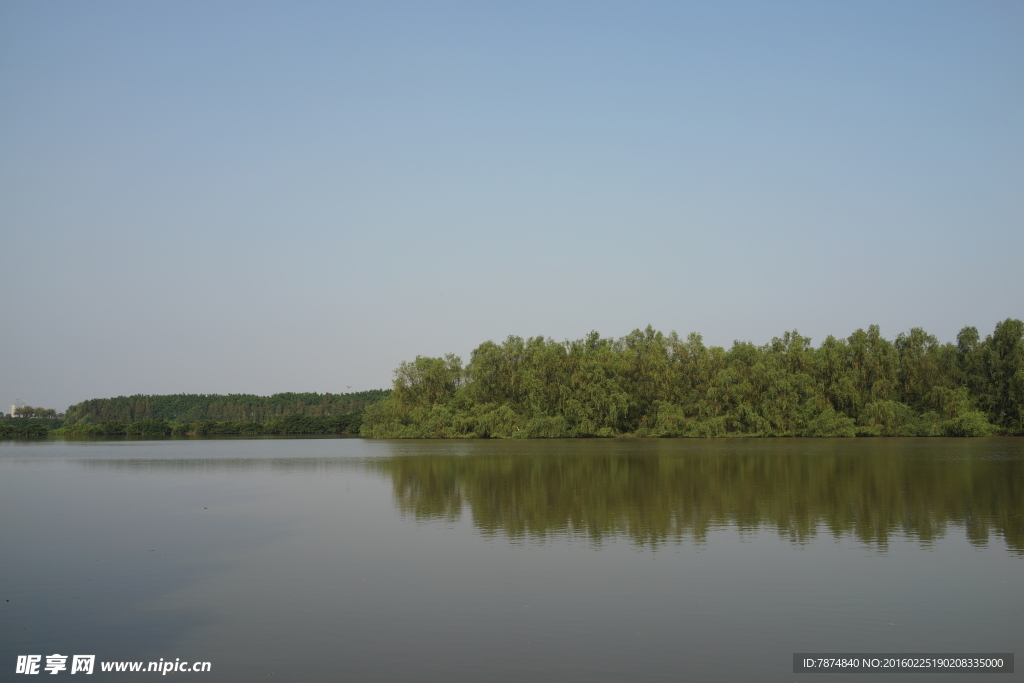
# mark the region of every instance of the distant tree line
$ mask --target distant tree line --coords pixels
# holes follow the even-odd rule
[[[389,390],[371,390],[344,394],[292,393],[281,393],[268,396],[259,396],[247,394],[211,395],[199,394],[145,395],[87,400],[69,407],[66,412],[66,423],[72,425],[85,420],[85,424],[114,421],[132,423],[147,420],[165,420],[172,423],[182,424],[206,421],[262,422],[289,415],[300,415],[324,417],[335,417],[363,411],[366,406],[382,399],[388,394]]]
[[[263,421],[232,421],[202,420],[191,423],[176,423],[163,419],[145,419],[132,422],[113,420],[98,422],[83,421],[53,431],[52,434],[60,436],[110,436],[127,435],[150,436],[202,436],[235,435],[283,435],[358,434],[364,412],[354,412],[336,416],[305,415],[293,413]]]
[[[53,429],[60,427],[63,423],[64,414],[52,409],[48,409],[30,406],[20,406],[14,408],[14,413],[8,416],[0,413],[0,437],[45,436],[51,433]]]
[[[923,329],[914,328],[891,341],[882,337],[876,325],[841,339],[829,336],[816,348],[795,330],[762,346],[736,341],[730,349],[705,346],[700,335],[666,335],[649,327],[618,339],[603,338],[595,331],[582,340],[557,342],[550,339],[510,337],[503,343],[486,342],[473,351],[468,365],[452,354],[441,358],[419,357],[398,367],[390,396],[367,407],[361,434],[371,438],[538,437],[902,436],[978,436],[999,433],[1024,435],[1024,322],[1010,318],[997,324],[993,333],[982,339],[975,327],[962,328],[955,343],[940,343]]]
[[[0,437],[46,436],[51,433],[53,426],[42,422],[37,422],[26,419],[5,419],[0,422]]]
[[[140,395],[84,401],[68,408],[65,414],[55,414],[59,419],[38,419],[39,415],[49,416],[56,411],[28,407],[32,420],[22,417],[0,421],[0,437],[43,436],[116,436],[121,435],[164,436],[355,434],[359,432],[366,406],[385,398],[391,390],[371,390],[344,394],[283,393],[265,397],[243,394],[221,395]]]
[[[54,409],[50,409],[27,405],[23,406],[16,406],[10,417],[15,418],[57,419],[65,417],[64,413],[60,413]]]

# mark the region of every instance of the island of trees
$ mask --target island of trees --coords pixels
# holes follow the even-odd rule
[[[763,346],[737,341],[729,349],[705,346],[700,335],[663,334],[648,327],[616,340],[594,333],[575,341],[512,337],[500,344],[488,341],[476,348],[465,366],[454,354],[441,358],[419,357],[398,367],[390,396],[367,407],[360,433],[370,438],[677,437],[768,436],[848,437],[857,436],[979,436],[995,434],[1024,434],[1024,322],[1007,318],[982,340],[976,327],[963,327],[954,343],[942,343],[919,327],[890,340],[883,338],[875,325],[842,339],[829,336],[817,347],[793,330]]]

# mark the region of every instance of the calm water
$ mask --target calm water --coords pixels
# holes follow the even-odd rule
[[[168,675],[207,681],[847,681],[842,674],[791,674],[793,652],[1024,652],[1024,439],[985,439],[445,441],[383,442],[317,439],[0,442],[0,679],[13,679],[17,654],[95,654],[98,661],[210,660],[212,672]],[[942,675],[936,680],[1023,680],[1016,674]],[[155,674],[100,673],[88,680],[151,680]],[[919,675],[869,675],[868,681],[919,679]]]

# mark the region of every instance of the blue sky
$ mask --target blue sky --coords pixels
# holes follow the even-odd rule
[[[820,340],[878,323],[888,338],[917,325],[948,341],[966,324],[989,334],[997,320],[1024,315],[1024,2],[647,2],[5,2],[0,5],[0,267],[5,298],[0,347],[0,403],[15,399],[58,409],[87,398],[139,393],[334,392],[390,386],[393,367],[418,355],[461,354],[510,334],[577,339],[593,329],[614,337],[649,324],[726,346],[736,339],[765,343],[790,328]]]

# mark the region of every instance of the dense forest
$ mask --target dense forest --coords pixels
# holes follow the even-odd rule
[[[389,392],[384,389],[341,394],[295,393],[281,393],[268,396],[259,396],[246,394],[212,395],[201,394],[145,395],[88,400],[69,407],[66,412],[66,424],[114,421],[130,423],[146,420],[163,420],[179,424],[206,421],[262,422],[292,414],[323,417],[334,417],[362,411],[370,404],[383,399]]]
[[[604,338],[595,332],[578,341],[556,342],[550,339],[510,337],[502,344],[487,341],[474,350],[467,366],[454,354],[439,358],[420,357],[399,365],[390,396],[367,407],[360,434],[371,438],[534,437],[608,437],[625,435],[659,437],[779,436],[978,436],[994,434],[1024,434],[1024,322],[1008,318],[983,340],[975,327],[964,327],[954,343],[942,343],[919,327],[898,335],[893,342],[882,337],[876,325],[841,339],[829,336],[817,348],[794,330],[762,346],[736,341],[730,349],[705,346],[700,335],[663,334],[648,327],[618,339]]]

